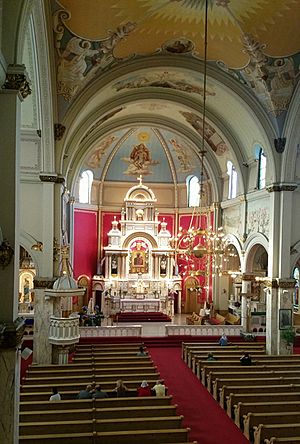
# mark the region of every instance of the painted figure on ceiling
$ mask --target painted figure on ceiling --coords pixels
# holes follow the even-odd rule
[[[123,174],[130,175],[137,175],[141,174],[144,175],[148,175],[152,173],[149,169],[149,166],[158,164],[159,162],[152,159],[149,150],[144,143],[140,143],[133,148],[130,154],[129,158],[122,158],[122,160],[130,164],[127,169]]]

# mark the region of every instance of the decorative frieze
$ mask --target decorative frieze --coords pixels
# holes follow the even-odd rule
[[[4,322],[0,322],[0,349],[3,348],[7,349],[8,348],[17,348],[21,343],[25,330],[25,320],[19,316],[15,321],[10,323]]]
[[[31,94],[30,82],[26,70],[25,65],[9,65],[7,71],[6,75],[6,79],[1,89],[14,90],[19,91],[23,99],[24,99]]]

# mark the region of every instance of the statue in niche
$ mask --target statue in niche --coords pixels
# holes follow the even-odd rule
[[[117,275],[118,273],[118,264],[117,257],[116,255],[112,255],[111,268],[111,274],[113,275]]]
[[[160,275],[166,275],[167,269],[167,260],[166,255],[164,255],[161,257],[160,266]]]

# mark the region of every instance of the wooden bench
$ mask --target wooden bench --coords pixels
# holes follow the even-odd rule
[[[224,385],[220,388],[219,397],[219,403],[222,408],[226,407],[225,406],[225,401],[227,397],[232,393],[246,393],[244,392],[251,393],[267,393],[271,392],[274,393],[300,391],[300,385],[288,384],[277,384],[279,385],[275,385],[243,386],[236,385],[230,386]]]
[[[300,410],[300,399],[295,401],[290,401],[286,402],[282,401],[256,402],[239,402],[235,405],[234,410],[234,421],[239,428],[243,422],[243,417],[249,413],[249,412],[254,413],[263,413],[267,412],[270,413],[296,411]]]
[[[288,384],[292,384],[291,380],[287,378],[287,379],[272,377],[263,377],[263,374],[262,377],[241,379],[216,379],[213,383],[213,394],[214,398],[218,401],[218,394],[220,390],[223,385],[231,385],[248,386],[273,385]],[[300,378],[298,378],[298,383],[300,383]]]
[[[215,343],[213,344],[207,344],[203,345],[195,344],[188,345],[188,344],[182,346],[182,359],[186,362],[187,362],[187,358],[190,351],[203,351],[208,352],[212,351],[217,351],[221,349],[221,346]],[[255,350],[265,350],[265,346],[262,342],[262,344],[258,343],[245,343],[235,344],[231,343],[231,344],[225,347],[222,347],[222,351],[229,350],[239,350],[244,351],[245,349],[250,351]]]
[[[185,428],[178,429],[156,430],[117,431],[115,432],[89,433],[71,433],[67,435],[63,434],[34,435],[20,436],[18,441],[36,444],[103,444],[105,441],[105,444],[139,444],[143,443],[147,444],[158,443],[187,443],[189,430]]]
[[[238,404],[239,402],[243,403],[266,402],[280,402],[285,403],[291,401],[300,401],[300,392],[299,392],[286,393],[288,392],[274,393],[270,392],[270,393],[258,393],[253,394],[245,393],[230,394],[226,399],[227,410],[227,414],[231,417],[233,412],[234,406]]]
[[[114,382],[119,379],[137,379],[139,378],[143,380],[153,379],[154,378],[159,379],[160,375],[154,367],[151,369],[143,369],[139,371],[135,369],[128,370],[127,372],[123,372],[123,370],[119,369],[114,369],[114,371],[108,374],[104,372],[96,371],[98,372],[93,372],[87,375],[77,375],[79,376],[71,375],[57,376],[49,377],[51,376],[39,377],[29,375],[26,379],[24,386],[29,385],[35,385],[39,384],[46,385],[63,385],[67,383],[82,384],[89,384],[91,380],[96,381],[101,384],[105,381],[112,381]]]
[[[182,350],[182,359],[185,359],[186,350],[190,348],[203,347],[216,347],[220,348],[218,341],[206,341],[202,342],[182,342],[181,348]],[[242,341],[232,341],[230,342],[230,346],[236,346],[246,348],[256,346],[264,346],[265,348],[265,342],[261,341],[257,342],[248,342],[244,341],[240,340]]]
[[[93,399],[81,400],[76,399],[68,400],[63,400],[56,402],[42,401],[26,401],[20,402],[20,411],[33,411],[46,410],[48,411],[60,409],[76,409],[109,408],[127,407],[142,406],[148,406],[153,405],[157,406],[170,405],[172,400],[172,396],[158,397],[134,397],[112,398],[108,398],[92,400]]]
[[[82,409],[78,408],[69,410],[60,408],[60,403],[57,403],[57,410],[24,411],[20,413],[20,423],[29,422],[51,422],[60,420],[62,417],[67,420],[93,419],[93,416],[103,419],[141,417],[162,416],[160,417],[172,416],[176,416],[177,405],[160,405],[138,406],[129,407],[125,405],[121,407],[101,408],[96,408]]]
[[[262,424],[272,424],[297,423],[300,418],[300,409],[299,411],[289,412],[281,412],[271,413],[267,412],[261,413],[254,413],[250,412],[246,415],[244,415],[243,426],[243,432],[247,439],[253,439],[253,427]]]
[[[298,444],[300,441],[300,436],[298,437],[278,438],[274,437],[273,437],[269,440],[270,439],[265,439],[265,444],[277,444],[281,443],[290,444]]]
[[[217,361],[218,360],[227,360],[229,361],[236,360],[236,363],[238,363],[242,354],[240,350],[235,350],[228,352],[227,353],[221,350],[213,353]],[[205,353],[197,353],[193,354],[193,352],[189,354],[188,359],[188,365],[191,370],[195,373],[196,373],[196,364],[197,360],[199,360],[203,361],[207,359],[207,354]],[[253,360],[256,361],[262,357],[266,355],[264,351],[256,351],[255,353],[251,354]],[[215,361],[210,361],[213,362],[217,362]]]
[[[254,444],[261,444],[265,439],[269,439],[273,437],[278,437],[282,438],[293,437],[293,436],[298,437],[300,434],[300,420],[298,423],[278,424],[261,424],[258,426],[254,426]]]
[[[175,429],[180,428],[183,418],[182,416],[169,416],[165,417],[132,417],[129,422],[127,418],[98,419],[72,420],[63,420],[47,422],[37,421],[39,422],[25,422],[19,424],[19,430],[20,436],[29,435],[40,435],[52,433],[66,434],[73,433],[79,433],[100,432],[137,430],[168,429],[166,428]]]

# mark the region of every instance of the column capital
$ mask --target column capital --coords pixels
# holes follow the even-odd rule
[[[280,182],[282,183],[274,183],[267,186],[266,189],[269,193],[273,192],[292,191],[293,191],[299,186],[295,183],[284,183]]]
[[[21,344],[25,329],[25,322],[24,318],[19,317],[13,322],[0,322],[0,349],[17,348]]]
[[[55,141],[60,141],[62,139],[65,132],[66,128],[65,126],[59,123],[55,123],[54,126],[54,137]]]
[[[53,284],[57,278],[58,277],[47,278],[49,277],[42,277],[36,276],[34,279],[34,289],[51,289],[53,288]]]
[[[291,289],[295,287],[295,283],[296,283],[295,279],[291,278],[270,278],[266,277],[267,278],[263,279],[263,282],[266,287],[272,288]]]
[[[255,274],[244,273],[243,275],[242,273],[242,280],[245,281],[255,281],[256,276],[255,275]]]
[[[30,81],[26,69],[25,65],[20,64],[8,65],[8,68],[6,74],[6,78],[4,83],[1,89],[8,90],[14,90],[19,92],[23,100],[29,95],[31,94]]]
[[[53,183],[64,184],[65,182],[65,177],[56,173],[44,172],[40,172],[39,177],[40,181],[43,182],[48,182]]]

